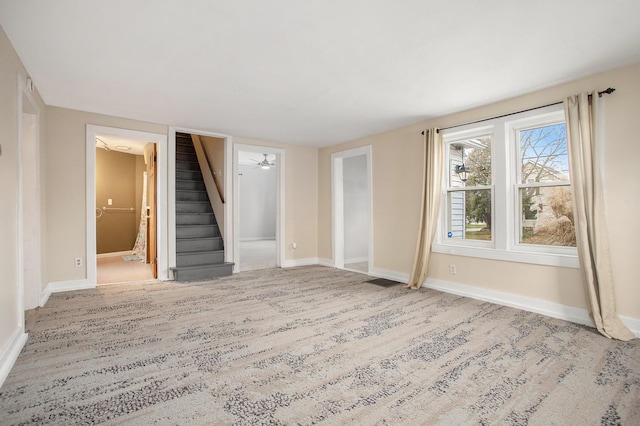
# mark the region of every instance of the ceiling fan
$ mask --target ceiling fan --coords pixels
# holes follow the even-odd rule
[[[267,170],[271,168],[271,167],[275,165],[275,162],[271,161],[268,160],[268,154],[265,153],[264,155],[263,153],[264,159],[260,161],[254,159],[251,161],[255,161],[258,167],[260,167],[263,169]]]

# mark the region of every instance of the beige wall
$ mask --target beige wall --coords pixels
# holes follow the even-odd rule
[[[296,260],[316,258],[318,240],[317,229],[318,210],[317,205],[318,171],[318,149],[294,146],[259,140],[234,137],[234,143],[240,144],[264,146],[285,149],[285,242],[286,247],[285,260]],[[295,241],[298,249],[292,250],[290,246]]]
[[[330,153],[359,146],[373,145],[373,181],[374,267],[403,274],[409,274],[415,248],[419,207],[422,146],[421,130],[431,127],[445,127],[560,101],[566,96],[583,91],[601,90],[612,86],[618,90],[605,99],[605,186],[617,306],[619,314],[640,320],[640,288],[637,278],[640,274],[640,264],[634,254],[638,233],[634,226],[640,206],[640,198],[629,182],[629,170],[634,170],[640,154],[636,126],[640,109],[640,64],[638,64],[505,101],[434,119],[403,128],[320,150],[319,154],[318,221],[318,257],[331,259],[331,194]],[[582,278],[578,269],[553,267],[434,254],[431,261],[429,277],[581,308],[587,308]],[[457,264],[457,276],[449,275],[449,263]]]
[[[163,134],[169,133],[167,126],[148,123],[85,112],[54,107],[47,107],[47,125],[46,129],[48,149],[48,154],[41,166],[46,171],[48,188],[46,202],[48,234],[46,240],[49,282],[86,279],[86,261],[83,267],[75,268],[74,257],[85,257],[86,251],[86,185],[85,168],[87,143],[86,138],[86,128],[87,124]]]
[[[200,136],[203,143],[203,148],[205,151],[211,167],[219,189],[222,193],[222,198],[226,200],[226,194],[224,193],[225,185],[225,139],[208,136]]]
[[[27,73],[2,28],[0,27],[0,145],[2,149],[0,160],[0,267],[2,274],[0,281],[0,348],[6,350],[12,339],[17,337],[24,326],[22,319],[22,290],[19,286],[19,278],[21,273],[18,269],[19,252],[18,239],[18,193],[19,165],[18,116],[23,112],[18,109],[18,78],[25,82],[27,77]],[[39,162],[42,162],[46,155],[44,126],[46,122],[45,107],[37,92],[37,88],[33,95],[39,109],[40,121],[40,130],[39,134],[40,148]],[[46,192],[45,177],[41,175],[39,183],[42,198]],[[41,268],[42,280],[46,279],[46,268]],[[44,204],[41,198],[41,207],[40,218],[44,213]],[[4,361],[5,352],[0,352],[0,360]],[[45,229],[45,225],[41,223],[41,232]]]
[[[115,151],[107,151],[103,149],[96,148],[96,208],[100,209],[104,207],[119,208],[127,208],[132,207],[136,208],[135,212],[110,210],[103,211],[101,216],[96,221],[96,245],[98,254],[109,253],[131,250],[135,242],[138,230],[136,225],[140,210],[141,196],[137,197],[138,187],[138,182],[142,182],[142,169],[138,175],[137,159],[143,157]],[[108,206],[108,199],[112,199],[113,205]]]

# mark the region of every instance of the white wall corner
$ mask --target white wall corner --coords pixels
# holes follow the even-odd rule
[[[22,327],[16,329],[11,337],[3,347],[0,353],[0,388],[8,376],[16,361],[22,349],[27,341],[28,335],[24,332],[24,328]]]
[[[39,307],[44,307],[52,293],[49,285],[47,285],[45,289],[41,292],[40,296]]]
[[[333,260],[328,258],[317,258],[317,264],[321,266],[331,267],[335,267],[335,264]]]

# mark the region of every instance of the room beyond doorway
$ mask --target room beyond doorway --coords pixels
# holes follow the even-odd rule
[[[270,147],[235,144],[234,149],[234,244],[234,272],[268,268],[281,266],[284,235],[284,150]]]
[[[108,284],[136,282],[154,280],[153,272],[150,264],[145,263],[138,259],[131,259],[129,252],[122,252],[118,253],[112,253],[102,254],[97,256],[97,286]]]
[[[333,209],[332,213],[333,227],[333,258],[335,267],[361,273],[368,273],[373,269],[372,220],[372,158],[371,145],[358,148],[332,153],[332,195]]]

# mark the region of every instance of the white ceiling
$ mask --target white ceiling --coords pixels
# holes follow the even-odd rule
[[[212,0],[113,0],[97,2],[78,0],[0,0],[0,22],[46,103],[51,105],[148,121],[180,127],[316,147],[327,146],[507,98],[640,61],[640,0],[547,0],[525,1],[501,0],[377,0],[248,0],[244,1]]]

